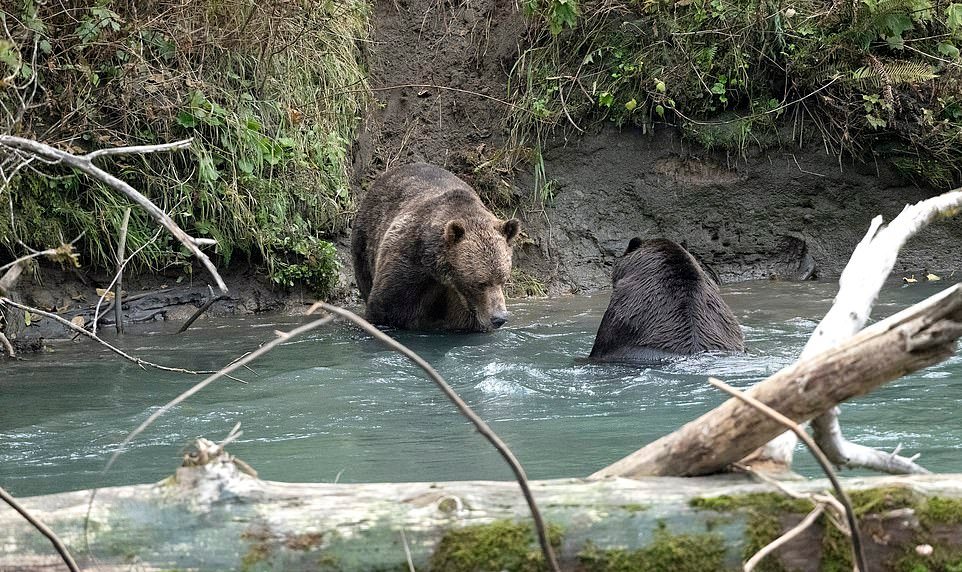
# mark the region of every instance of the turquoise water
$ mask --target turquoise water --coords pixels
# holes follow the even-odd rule
[[[198,435],[219,440],[239,421],[245,434],[228,449],[251,465],[267,480],[323,482],[417,481],[512,478],[504,462],[415,367],[346,323],[338,323],[282,346],[237,375],[249,383],[221,380],[168,414],[137,439],[108,474],[100,474],[108,457],[125,435],[156,409],[201,378],[141,369],[88,342],[56,344],[52,351],[4,365],[0,385],[0,484],[16,495],[33,495],[92,487],[157,481],[173,472],[185,447]],[[709,410],[725,399],[704,381],[709,374],[744,388],[792,362],[835,294],[834,283],[747,282],[725,286],[725,296],[745,329],[748,355],[703,355],[651,369],[584,363],[609,296],[605,293],[585,297],[508,301],[513,320],[494,334],[455,335],[396,332],[396,337],[426,358],[511,446],[531,478],[583,477]],[[962,421],[957,414],[962,397],[962,358],[957,357],[902,379],[844,406],[842,424],[850,440],[890,450],[902,442],[905,453],[922,452],[921,463],[932,470],[962,472]],[[130,335],[115,341],[131,353],[156,362],[199,369],[216,369],[307,319],[248,317],[204,322],[181,336],[168,331],[147,335]],[[874,315],[883,317],[943,289],[948,282],[886,287]],[[817,472],[806,451],[798,450],[795,467],[806,474]]]

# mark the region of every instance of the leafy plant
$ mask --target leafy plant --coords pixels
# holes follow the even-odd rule
[[[76,10],[64,11],[61,4],[22,0],[7,17],[13,43],[0,43],[0,69],[21,70],[34,61],[38,94],[14,129],[20,134],[47,141],[71,141],[77,153],[108,146],[160,143],[193,137],[188,153],[103,158],[104,165],[150,197],[188,231],[218,240],[217,252],[226,263],[239,254],[255,262],[278,283],[288,285],[297,277],[323,292],[334,261],[323,238],[341,230],[354,203],[349,188],[347,150],[369,99],[362,46],[368,34],[370,5],[364,0],[296,4],[282,0],[252,3],[242,0],[165,0],[136,4],[98,0]],[[27,171],[0,193],[0,204],[13,204],[13,213],[0,217],[0,242],[12,256],[19,252],[19,241],[42,248],[82,234],[84,260],[95,267],[112,267],[112,246],[126,201],[68,170],[45,166],[42,175]],[[179,247],[163,236],[140,252],[134,266],[160,268],[187,262]],[[129,227],[131,250],[147,243],[157,229],[149,219],[135,215]],[[0,91],[6,110],[19,108],[14,92]]]
[[[582,0],[573,28],[554,26],[544,8],[529,11],[533,22],[526,48],[514,69],[510,93],[517,110],[508,119],[514,149],[523,154],[555,130],[585,129],[608,122],[651,130],[657,121],[675,125],[703,145],[739,151],[750,145],[764,146],[787,144],[778,137],[778,132],[818,133],[831,151],[859,156],[869,150],[894,164],[918,166],[912,177],[942,187],[947,180],[958,181],[962,170],[962,140],[952,134],[962,129],[956,98],[962,89],[962,66],[958,47],[962,42],[962,3],[939,4],[928,0],[863,0],[853,3],[810,0],[790,6],[753,0],[635,0],[618,4],[601,0]],[[780,129],[785,121],[815,123],[817,129],[794,130]]]

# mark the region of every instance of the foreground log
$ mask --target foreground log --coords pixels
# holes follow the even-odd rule
[[[417,570],[537,570],[542,557],[530,526],[530,513],[514,482],[383,483],[379,484],[302,484],[261,481],[242,472],[233,463],[216,461],[208,465],[179,468],[176,476],[156,484],[101,489],[88,526],[90,551],[85,550],[84,521],[89,490],[20,499],[21,503],[59,534],[82,566],[103,571],[136,570],[408,570],[405,546]],[[680,572],[732,569],[762,546],[802,520],[813,507],[808,501],[788,498],[739,474],[704,478],[669,478],[535,481],[531,484],[545,515],[564,570],[668,570]],[[937,571],[962,560],[962,474],[845,479],[861,518],[871,570],[910,569],[917,563]],[[64,566],[47,541],[12,510],[0,510],[0,571],[57,570]],[[791,570],[850,569],[848,545],[820,521],[769,556]],[[823,480],[788,485],[801,491],[822,491],[828,486]]]
[[[945,359],[954,353],[956,340],[962,333],[962,283],[865,329],[841,345],[789,366],[750,389],[746,393],[798,423],[805,422],[850,398],[867,393],[881,384]],[[687,476],[703,475],[722,471],[781,433],[785,429],[775,421],[733,397],[711,412],[590,476],[592,477]]]

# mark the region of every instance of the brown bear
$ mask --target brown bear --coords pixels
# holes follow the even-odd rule
[[[406,329],[435,329],[490,331],[503,325],[508,319],[502,287],[509,278],[512,260],[512,243],[521,229],[517,219],[500,220],[484,207],[475,190],[451,172],[429,164],[417,163],[389,170],[378,177],[361,199],[352,232],[352,254],[356,280],[362,296],[367,302],[366,318],[374,324]]]
[[[656,362],[666,358],[712,350],[744,351],[743,335],[735,316],[721,297],[718,286],[689,252],[675,242],[665,239],[643,240],[636,237],[631,239],[623,256],[616,261],[612,279],[613,290],[610,302],[600,325],[589,359],[595,361]]]

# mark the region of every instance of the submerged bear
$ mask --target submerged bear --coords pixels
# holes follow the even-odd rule
[[[421,163],[388,170],[375,181],[360,202],[352,233],[352,255],[357,284],[367,304],[367,319],[375,324],[407,329],[438,329],[488,331],[502,326],[508,318],[502,287],[509,278],[512,258],[512,242],[521,230],[517,219],[500,220],[484,207],[475,191],[455,175],[439,167]]]
[[[638,237],[631,239],[625,253],[614,265],[612,297],[601,323],[590,356],[593,361],[653,362],[669,357],[714,350],[729,351],[744,351],[743,336],[736,318],[721,297],[716,283],[683,247],[667,239],[642,240]]]

